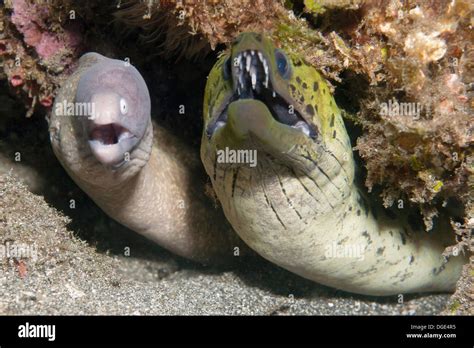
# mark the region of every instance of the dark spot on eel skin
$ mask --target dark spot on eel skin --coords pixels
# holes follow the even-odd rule
[[[389,233],[392,237],[393,235],[393,231],[390,230]]]
[[[368,232],[367,231],[363,231],[365,232],[362,232],[362,236],[366,237],[368,241],[368,244],[371,244],[372,242],[371,238]]]
[[[306,82],[303,82],[302,87],[305,89],[309,88],[308,87]]]
[[[289,85],[289,86],[292,92],[295,93],[296,91],[296,87],[292,84]]]
[[[335,138],[336,136],[336,130],[334,130],[333,133],[332,137]]]
[[[357,213],[357,216],[360,216],[361,214],[361,212],[359,208],[356,213]]]
[[[337,245],[340,245],[346,241],[349,237],[346,237],[344,238],[338,242],[337,241]]]
[[[409,264],[412,264],[414,261],[414,257],[412,254],[410,258]]]
[[[382,255],[385,249],[385,247],[382,247],[378,248],[376,252],[378,256],[379,255]]]
[[[262,40],[262,35],[260,34],[256,34],[255,37],[258,42],[261,42]]]
[[[404,274],[400,280],[400,282],[403,282],[410,277],[413,276],[413,272],[408,272]]]
[[[400,232],[399,232],[403,246],[404,245],[406,244],[406,239],[404,235]]]
[[[442,265],[438,268],[433,268],[432,273],[434,273],[432,274],[436,276],[438,275],[445,269],[445,265]]]
[[[360,275],[365,275],[370,273],[373,272],[377,271],[379,269],[375,266],[371,266],[370,268],[364,271],[358,271],[357,273]]]
[[[349,211],[353,211],[351,210],[353,209],[351,205],[349,208]]]
[[[398,272],[393,276],[389,278],[391,279],[394,279],[399,277],[401,273],[401,271],[400,271]]]
[[[309,115],[314,116],[315,112],[313,106],[310,104],[309,103],[306,107],[305,111],[309,114]]]
[[[318,86],[317,82],[314,82],[313,87],[313,91],[316,92],[317,91],[319,86]]]
[[[301,84],[301,82],[302,82],[300,77],[298,75],[296,78],[296,82],[299,84]]]
[[[392,266],[399,264],[401,260],[399,260],[395,262],[386,261],[386,264]]]
[[[364,210],[364,211],[367,217],[368,216],[369,210],[369,204],[367,201],[367,200],[363,194],[359,191],[359,194],[357,198],[357,201]],[[374,217],[377,218],[375,214],[374,213]]]
[[[404,226],[403,225],[403,230],[404,234],[408,237],[409,236],[408,229]]]
[[[333,127],[334,126],[334,122],[335,118],[333,113],[331,116],[330,125],[330,127]]]

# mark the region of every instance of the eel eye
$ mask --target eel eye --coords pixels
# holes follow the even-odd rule
[[[123,115],[127,114],[128,110],[128,105],[125,99],[121,98],[120,101],[120,110]]]
[[[275,52],[275,56],[277,68],[279,73],[283,78],[288,79],[290,76],[290,66],[286,54],[282,51],[276,48]]]
[[[225,61],[223,67],[223,78],[228,81],[231,75],[231,60],[229,56]]]

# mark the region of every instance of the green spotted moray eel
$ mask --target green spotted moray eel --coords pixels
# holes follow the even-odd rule
[[[123,61],[110,59],[96,53],[87,53],[79,60],[77,68],[61,86],[57,94],[49,122],[50,139],[55,154],[69,175],[94,201],[104,212],[117,221],[178,255],[203,263],[229,263],[233,257],[233,248],[239,240],[228,224],[221,210],[213,208],[215,204],[204,194],[204,185],[208,179],[202,167],[198,153],[189,148],[152,120],[150,96],[145,82],[137,69]]]
[[[201,150],[201,158],[227,218],[241,238],[261,256],[290,271],[319,283],[351,292],[370,295],[388,295],[417,292],[453,291],[466,258],[461,255],[446,260],[441,256],[445,247],[454,243],[454,235],[445,224],[431,233],[417,230],[405,215],[395,216],[382,208],[375,208],[355,182],[355,166],[351,144],[340,113],[326,82],[315,69],[296,56],[291,56],[260,34],[244,32],[232,44],[230,52],[219,59],[210,73],[206,87],[203,111],[204,121]],[[256,151],[257,162],[249,166],[252,151]]]

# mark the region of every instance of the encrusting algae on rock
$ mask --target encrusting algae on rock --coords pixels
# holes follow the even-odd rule
[[[32,2],[25,0],[5,1],[5,6],[0,8],[0,20],[2,29],[0,33],[0,60],[3,70],[12,89],[24,100],[28,110],[27,116],[31,116],[38,105],[48,109],[52,104],[55,90],[59,84],[62,75],[75,61],[81,44],[81,28],[79,22],[67,20],[69,16],[75,17],[73,13],[69,14],[63,13],[63,17],[57,16],[53,8],[45,6],[45,4]]]

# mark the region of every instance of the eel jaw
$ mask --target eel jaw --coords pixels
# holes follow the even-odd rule
[[[117,123],[101,124],[92,123],[89,128],[88,141],[91,151],[98,161],[105,165],[109,165],[115,167],[121,166],[126,160],[126,153],[131,151],[135,147],[139,140],[137,137],[126,128]]]
[[[219,129],[223,127],[227,124],[228,112],[228,107],[233,101],[244,99],[252,99],[261,101],[266,105],[275,120],[281,124],[287,126],[297,129],[310,138],[315,139],[317,132],[314,125],[304,119],[295,107],[293,107],[293,113],[290,112],[290,104],[274,87],[271,74],[269,73],[270,67],[269,63],[263,52],[256,50],[246,50],[240,52],[231,60],[237,64],[232,64],[233,93],[217,118],[211,122],[206,129],[206,133],[209,139]],[[230,64],[231,56],[226,64]]]

